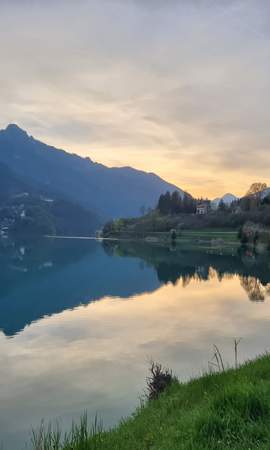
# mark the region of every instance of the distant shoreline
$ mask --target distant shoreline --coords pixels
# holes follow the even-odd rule
[[[45,235],[44,238],[55,239],[67,239],[86,240],[93,240],[97,241],[110,240],[120,240],[116,238],[104,238],[92,236],[73,236],[51,235]]]

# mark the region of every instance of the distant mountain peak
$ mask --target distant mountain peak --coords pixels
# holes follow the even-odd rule
[[[238,197],[230,193],[227,193],[221,197],[217,198],[216,198],[211,202],[212,206],[213,209],[217,209],[221,201],[222,202],[226,204],[224,205],[229,205],[233,202],[239,199],[238,198]]]
[[[11,136],[16,138],[29,137],[26,131],[22,129],[16,124],[12,123],[7,126],[5,130],[3,130],[4,132]]]
[[[226,202],[227,201],[229,202],[237,200],[237,198],[234,194],[230,193],[227,193],[223,195],[222,200]]]

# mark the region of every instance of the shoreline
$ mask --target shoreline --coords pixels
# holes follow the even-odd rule
[[[131,416],[121,421],[119,425],[107,431],[103,431],[101,423],[96,419],[92,426],[87,426],[87,416],[83,416],[79,425],[74,426],[64,446],[60,442],[54,446],[54,435],[51,428],[45,431],[44,427],[35,433],[39,440],[38,445],[32,447],[33,450],[172,450],[209,450],[222,449],[245,450],[253,448],[267,450],[270,437],[269,421],[270,417],[270,356],[266,354],[237,367],[208,373],[184,383],[174,380],[170,386],[157,399],[144,401]]]

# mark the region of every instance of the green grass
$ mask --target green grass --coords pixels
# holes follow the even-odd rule
[[[239,247],[239,242],[236,231],[229,230],[215,229],[203,229],[201,230],[183,230],[179,236],[177,237],[176,242],[181,247],[188,246],[196,249],[200,248],[211,251],[215,252],[215,251],[232,254],[236,252]]]
[[[214,240],[219,240],[221,244],[225,245],[230,244],[239,246],[239,242],[238,237],[236,231],[229,230],[207,229],[201,229],[199,230],[183,230],[179,233],[177,233],[177,237],[176,241],[180,243],[185,241],[188,242],[194,242],[199,241],[209,243]],[[171,232],[145,232],[143,236],[146,237],[154,237],[161,241],[163,240],[171,242]]]
[[[206,229],[204,230],[183,230],[180,235],[180,240],[182,236],[182,238],[199,239],[211,240],[214,239],[221,239],[225,241],[234,242],[235,244],[235,242],[239,243],[236,231],[222,230],[210,230]]]
[[[48,433],[53,436],[52,431],[47,432],[47,446],[43,445],[45,441],[46,430],[43,436],[35,450],[176,450],[237,450],[270,449],[270,357],[266,355],[235,370],[230,370],[216,374],[208,374],[184,384],[175,382],[156,400],[151,401],[140,407],[132,417],[120,423],[118,427],[106,432],[102,432],[97,423],[88,431],[85,416],[78,427],[73,427],[71,434],[65,438],[65,442],[62,446],[57,439],[54,446],[52,438],[48,438]]]

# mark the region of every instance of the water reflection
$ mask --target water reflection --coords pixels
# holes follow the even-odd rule
[[[206,281],[216,276],[219,281],[232,278],[234,275],[238,275],[240,280],[241,285],[247,293],[249,300],[263,302],[270,293],[270,263],[268,254],[257,255],[248,251],[241,249],[237,255],[216,254],[205,250],[195,251],[156,246],[149,246],[144,243],[132,242],[128,243],[122,242],[105,241],[103,244],[106,252],[111,255],[119,255],[127,257],[140,257],[150,266],[155,267],[159,281],[166,284],[171,283],[175,286],[179,281],[185,288],[192,280],[201,281]]]
[[[51,240],[38,245],[34,244],[25,247],[23,256],[16,246],[5,250],[0,256],[0,327],[6,335],[12,336],[32,322],[44,316],[54,314],[84,304],[101,299],[106,296],[113,296],[127,298],[137,293],[152,291],[158,288],[161,284],[150,268],[143,270],[139,259],[127,261],[119,257],[110,258],[104,251],[100,243],[92,241],[68,240]]]
[[[267,256],[256,256],[240,252],[237,256],[212,254],[205,251],[194,251],[161,247],[144,243],[105,241],[101,244],[95,241],[65,240],[47,240],[38,245],[35,243],[14,245],[0,249],[0,327],[6,335],[12,336],[34,321],[47,315],[53,314],[101,299],[106,296],[127,298],[136,294],[155,291],[163,284],[171,283],[176,286],[179,282],[185,288],[192,280],[205,281],[216,275],[220,281],[238,274],[242,286],[251,301],[264,301],[270,293],[270,278],[269,261]]]
[[[264,286],[260,281],[260,280],[254,277],[248,276],[240,276],[239,279],[240,277],[241,286],[244,288],[248,295],[248,298],[252,301],[261,302],[265,301],[266,296],[269,296],[270,292],[270,285],[268,284]]]
[[[0,439],[7,450],[20,450],[28,439],[31,425],[37,426],[42,418],[49,421],[58,418],[67,429],[73,419],[78,419],[83,410],[88,409],[90,418],[98,412],[108,427],[133,411],[143,390],[148,361],[151,358],[169,366],[182,380],[198,374],[207,367],[213,343],[220,346],[225,362],[233,361],[233,337],[243,337],[238,355],[241,361],[269,349],[270,302],[266,301],[269,291],[269,262],[267,257],[242,254],[236,256],[211,254],[201,251],[159,248],[155,246],[131,243],[72,241],[56,240],[37,245],[18,245],[2,249],[0,259],[0,325],[3,331],[0,335]]]

